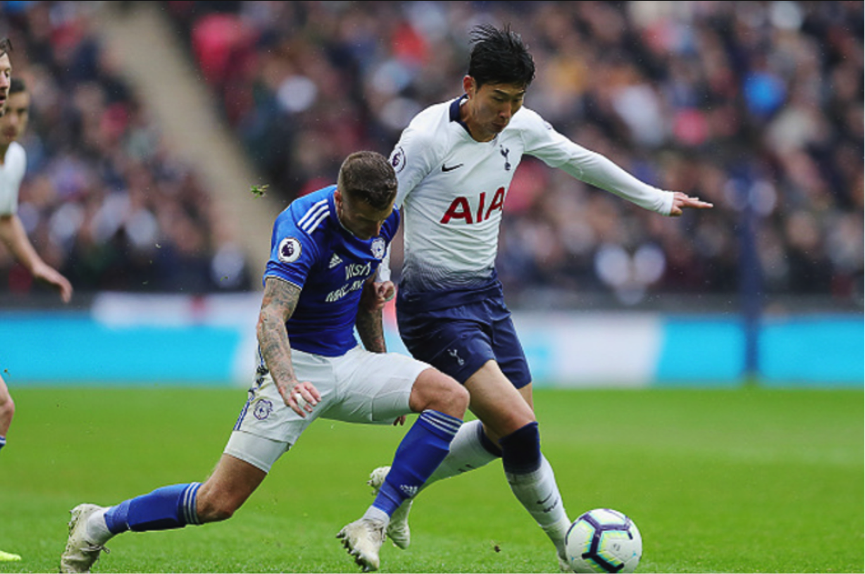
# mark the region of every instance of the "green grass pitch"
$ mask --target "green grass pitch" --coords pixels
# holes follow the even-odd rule
[[[863,572],[863,391],[747,389],[731,390],[540,390],[535,393],[543,450],[553,465],[570,517],[597,506],[614,508],[631,515],[643,534],[644,554],[638,572]],[[68,510],[82,501],[109,505],[164,485],[204,480],[218,458],[246,395],[243,389],[115,388],[23,388],[10,383],[18,409],[7,447],[0,454],[0,549],[23,555],[23,562],[0,563],[0,572],[56,572],[65,541]],[[373,467],[388,463],[407,427],[357,426],[322,420],[313,425],[244,507],[228,522],[165,532],[127,533],[109,542],[110,553],[97,562],[95,572],[357,572],[334,535],[344,524],[359,517],[373,500],[365,483]],[[417,498],[412,515],[413,546],[404,552],[386,543],[381,555],[383,572],[556,572],[557,565],[552,546],[509,491],[498,461],[481,470],[437,484]]]

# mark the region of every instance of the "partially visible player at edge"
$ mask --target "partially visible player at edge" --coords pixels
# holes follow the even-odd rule
[[[398,447],[388,479],[362,518],[345,526],[337,535],[364,571],[380,567],[379,553],[390,516],[406,498],[414,494],[445,456],[468,406],[469,395],[455,380],[422,362],[400,354],[386,352],[382,324],[382,301],[394,293],[393,283],[374,284],[375,275],[401,220],[393,206],[398,182],[386,157],[372,151],[350,154],[341,166],[336,186],[329,186],[292,202],[277,218],[273,230],[270,259],[264,274],[264,291],[257,329],[260,359],[256,380],[215,470],[206,481],[167,486],[107,508],[85,503],[72,509],[67,546],[61,558],[61,572],[88,572],[110,538],[123,532],[172,529],[229,519],[259,486],[275,462],[294,445],[306,428],[318,417],[357,423],[402,423],[409,412],[421,413]],[[353,332],[355,327],[366,349],[360,349]]]
[[[26,151],[16,140],[25,130],[28,122],[30,97],[22,80],[11,77],[12,69],[9,53],[12,49],[11,42],[3,37],[0,41],[0,183],[0,239],[13,256],[25,266],[35,278],[46,282],[56,287],[65,303],[71,299],[72,287],[68,280],[41,259],[28,239],[17,213],[19,188],[26,170]],[[0,373],[0,451],[6,444],[6,439],[14,414],[14,402]],[[21,559],[19,555],[0,551],[0,561],[17,561]]]
[[[568,569],[563,542],[570,524],[551,467],[541,452],[538,425],[533,410],[532,381],[525,357],[506,306],[494,266],[505,197],[523,155],[532,155],[574,177],[663,215],[680,216],[685,208],[710,209],[713,205],[679,192],[662,191],[638,180],[603,156],[581,147],[555,131],[540,115],[522,105],[535,73],[533,58],[517,33],[484,24],[472,30],[472,48],[468,71],[462,82],[463,96],[423,109],[404,130],[390,157],[400,183],[396,202],[404,217],[404,261],[397,303],[398,326],[404,342],[415,358],[426,361],[463,383],[470,394],[470,410],[480,419],[463,425],[451,445],[451,451],[426,484],[481,467],[499,457],[514,494],[554,543],[562,569]],[[393,515],[387,532],[396,545],[405,548],[411,540],[407,521],[411,499]],[[372,472],[370,483],[376,489],[388,472],[387,466]]]

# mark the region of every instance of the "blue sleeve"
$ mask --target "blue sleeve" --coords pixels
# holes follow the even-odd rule
[[[266,268],[264,278],[272,276],[286,280],[302,289],[310,270],[318,257],[318,250],[317,246],[310,236],[298,228],[290,208],[282,212],[275,222],[270,256]]]
[[[392,213],[388,218],[383,225],[383,231],[382,235],[384,235],[388,244],[394,239],[398,231],[401,219],[401,214],[398,208],[394,208]]]

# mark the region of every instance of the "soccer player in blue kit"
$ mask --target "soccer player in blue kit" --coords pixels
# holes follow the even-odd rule
[[[419,361],[400,354],[386,353],[381,318],[382,303],[394,290],[392,283],[374,283],[375,274],[400,223],[400,213],[392,208],[398,185],[393,169],[385,156],[374,152],[358,152],[347,157],[340,169],[337,183],[294,201],[275,220],[270,257],[264,276],[264,292],[257,328],[260,360],[257,377],[214,472],[203,484],[195,482],[164,487],[108,508],[85,503],[73,508],[67,545],[61,559],[62,572],[88,572],[111,537],[126,531],[164,530],[229,519],[260,484],[278,458],[295,444],[307,426],[318,417],[357,423],[396,423],[410,412],[421,413],[396,450],[388,480],[362,518],[345,526],[338,535],[363,570],[376,570],[389,517],[404,500],[414,494],[443,459],[468,407],[468,393],[454,379]],[[366,350],[357,344],[353,331],[355,326]]]
[[[679,216],[684,208],[709,208],[713,205],[679,192],[662,191],[638,180],[603,156],[581,147],[556,131],[535,112],[522,105],[535,73],[533,58],[517,33],[484,24],[474,29],[468,73],[463,79],[464,94],[454,100],[430,106],[416,115],[402,134],[390,157],[400,183],[396,204],[402,212],[404,224],[404,259],[397,303],[397,317],[401,337],[414,357],[430,363],[462,383],[470,394],[470,410],[480,419],[463,425],[451,445],[449,454],[424,485],[481,467],[500,457],[512,492],[554,543],[561,569],[569,571],[563,540],[570,525],[551,466],[541,453],[539,428],[533,410],[531,376],[495,271],[499,230],[507,191],[523,155],[531,155],[575,177],[665,216]],[[411,543],[407,518],[413,499],[406,501],[392,517],[386,534],[402,549]],[[388,466],[374,469],[368,483],[377,489],[388,476]]]

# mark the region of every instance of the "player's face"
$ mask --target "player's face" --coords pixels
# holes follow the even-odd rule
[[[338,216],[343,226],[359,239],[368,240],[379,235],[384,222],[391,214],[393,210],[393,200],[386,209],[380,210],[373,207],[364,201],[353,199],[346,194],[335,191],[335,200]]]
[[[526,89],[524,85],[506,84],[485,84],[478,88],[476,81],[467,75],[464,79],[464,88],[469,99],[465,105],[464,120],[468,126],[474,138],[480,141],[489,141],[506,128],[514,114],[522,107]]]
[[[12,69],[8,53],[4,53],[0,58],[0,114],[1,116],[6,106],[8,95],[8,91],[10,86]]]
[[[20,135],[24,132],[27,126],[29,118],[30,96],[28,92],[17,92],[8,97],[6,104],[6,112],[0,120],[0,144],[7,146],[12,142],[17,140]]]

